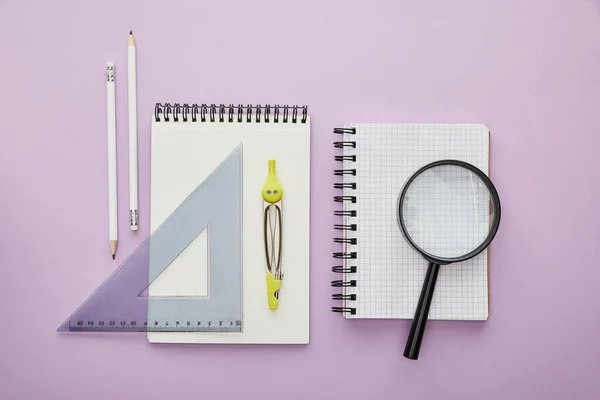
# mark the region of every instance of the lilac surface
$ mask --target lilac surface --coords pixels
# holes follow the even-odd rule
[[[0,2],[0,103],[1,269],[0,399],[75,398],[251,398],[455,398],[460,399],[599,398],[600,270],[597,265],[600,169],[598,165],[600,78],[600,3],[596,0],[468,1],[236,1],[171,1],[33,2],[6,0]],[[149,170],[151,113],[155,102],[308,104],[312,120],[311,344],[306,346],[149,345],[141,334],[60,336],[55,329],[142,241],[149,229]],[[330,312],[331,296],[334,209],[332,128],[347,122],[485,122],[492,131],[491,175],[502,198],[503,218],[491,255],[491,317],[486,323],[430,322],[419,361],[411,362],[401,356],[410,321],[348,321]],[[138,81],[141,232],[129,232],[127,222],[128,205],[126,47],[128,30],[133,29],[138,46]],[[104,64],[111,59],[116,65],[118,137],[119,245],[116,263],[110,259],[108,244]]]

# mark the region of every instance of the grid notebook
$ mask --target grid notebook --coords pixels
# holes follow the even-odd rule
[[[350,124],[336,130],[335,159],[339,164],[334,172],[339,181],[334,184],[336,191],[336,236],[333,240],[341,245],[340,251],[333,254],[336,261],[332,271],[340,276],[331,283],[336,289],[332,299],[342,303],[332,309],[349,318],[361,318],[412,319],[417,304],[428,263],[404,239],[397,221],[397,209],[398,197],[406,180],[421,167],[436,160],[455,159],[471,163],[489,175],[489,130],[484,124]],[[429,315],[429,319],[462,320],[485,320],[489,317],[488,286],[489,249],[487,249],[473,259],[441,267]]]

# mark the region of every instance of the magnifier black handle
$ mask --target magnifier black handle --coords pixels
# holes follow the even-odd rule
[[[428,267],[425,279],[411,327],[404,352],[404,356],[409,359],[416,360],[418,359],[420,349],[422,340],[424,334],[430,307],[440,266],[431,262]]]

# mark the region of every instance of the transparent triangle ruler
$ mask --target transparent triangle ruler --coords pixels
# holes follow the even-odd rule
[[[58,329],[59,332],[242,332],[242,145],[240,144],[131,255]],[[146,295],[149,286],[205,228],[208,228],[208,295],[184,297],[154,297]]]

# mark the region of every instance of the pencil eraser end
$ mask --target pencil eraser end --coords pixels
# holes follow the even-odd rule
[[[130,226],[130,230],[133,231],[138,231],[138,227],[137,225],[135,226]]]
[[[107,66],[110,67],[114,67],[115,63],[114,65],[114,62],[107,62]]]

